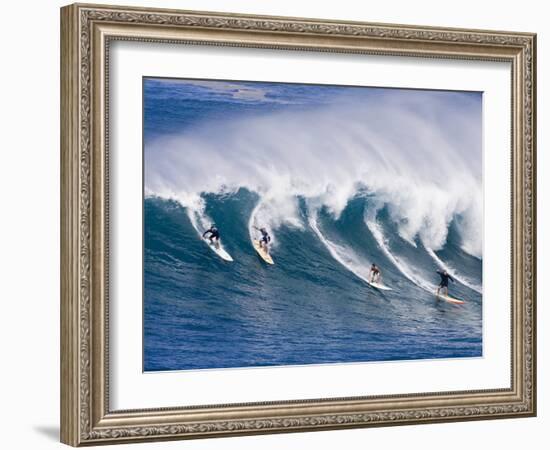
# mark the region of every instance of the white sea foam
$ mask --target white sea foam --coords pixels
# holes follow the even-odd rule
[[[406,278],[419,287],[429,292],[433,292],[435,288],[426,281],[405,263],[396,256],[392,254],[390,250],[381,228],[376,220],[365,217],[365,223],[375,239],[379,247],[394,265]]]
[[[462,275],[458,273],[456,269],[449,264],[442,261],[432,249],[426,248],[429,255],[433,258],[436,263],[441,269],[445,270],[455,279],[460,283],[477,292],[482,295],[482,287],[467,277]]]
[[[308,214],[308,222],[311,228],[329,252],[333,258],[343,266],[362,280],[369,283],[370,275],[370,263],[369,263],[361,258],[351,249],[345,246],[340,245],[327,238],[321,231],[318,225],[317,218],[317,210]]]
[[[478,102],[459,106],[442,100],[436,95],[423,95],[421,103],[414,94],[401,91],[360,102],[339,104],[307,111],[279,112],[206,124],[178,135],[147,142],[145,146],[145,193],[177,200],[186,207],[196,208],[202,193],[232,192],[242,187],[259,194],[260,202],[252,220],[273,231],[282,224],[300,226],[301,220],[296,198],[300,197],[317,202],[337,218],[351,198],[360,190],[366,190],[383,205],[387,205],[391,219],[396,223],[399,234],[411,243],[419,237],[426,247],[438,250],[444,245],[451,220],[460,216],[458,224],[464,251],[482,257],[481,233],[482,215],[481,154],[481,129]]]
[[[198,235],[202,240],[203,237],[203,233],[212,226],[213,222],[211,218],[205,213],[204,208],[204,203],[200,197],[193,199],[189,198],[187,203],[185,205],[188,217],[193,227],[196,231]],[[220,249],[226,252],[226,250],[221,239],[218,244]]]
[[[248,226],[250,240],[259,239],[260,235],[259,228],[266,228],[271,238],[271,247],[277,247],[276,230],[283,224],[287,226],[299,229],[303,229],[303,223],[299,217],[298,198],[288,199],[284,196],[272,196],[265,196],[257,203],[250,216]]]

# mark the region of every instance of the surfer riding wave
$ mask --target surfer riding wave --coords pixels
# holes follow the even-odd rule
[[[269,234],[265,228],[263,227],[259,228],[255,226],[254,225],[254,229],[255,229],[261,233],[262,235],[261,239],[259,241],[260,248],[261,248],[267,253],[265,254],[269,254],[269,244],[271,240],[271,238]]]
[[[218,228],[214,225],[216,224],[212,224],[211,227],[202,234],[203,239],[206,238],[206,234],[211,234],[208,237],[211,245],[215,245],[217,249],[218,248],[219,248],[220,243],[219,242],[220,238],[220,234]]]
[[[380,269],[374,263],[371,265],[370,274],[370,282],[373,283],[377,283],[380,281],[381,275]]]
[[[441,279],[440,283],[437,290],[437,294],[439,295],[440,291],[443,290],[443,295],[449,296],[448,295],[448,284],[450,279],[454,284],[454,280],[446,270],[437,270],[436,272],[438,273]]]

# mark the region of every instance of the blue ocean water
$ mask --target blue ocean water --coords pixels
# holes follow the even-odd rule
[[[192,189],[186,183],[178,192],[175,182],[168,189],[150,188],[144,201],[144,370],[151,371],[292,365],[442,358],[473,357],[482,356],[482,258],[466,252],[462,212],[450,213],[443,242],[435,251],[426,246],[441,227],[428,221],[410,239],[405,232],[411,225],[395,218],[403,200],[392,202],[393,197],[363,186],[347,196],[337,214],[331,202],[313,201],[310,188],[291,182],[300,187],[282,200],[247,179],[230,186],[223,160],[236,157],[243,147],[227,137],[242,117],[248,128],[252,116],[261,121],[261,128],[289,109],[296,115],[321,108],[337,94],[338,88],[317,89],[314,96],[306,86],[266,85],[258,98],[255,83],[245,84],[242,96],[234,86],[208,86],[151,79],[144,83],[146,180],[166,175],[156,186],[164,185],[166,179],[200,180],[192,166],[166,165],[162,172],[147,165],[157,154],[159,138],[177,135],[202,135],[205,146],[190,147],[196,143],[185,138],[178,150],[195,162],[214,136],[222,138],[216,143],[227,152],[216,158],[206,155],[212,178],[223,177],[220,190],[206,183],[204,190],[197,187],[193,201],[186,201]],[[271,266],[261,260],[251,245],[252,223],[266,224],[274,237],[272,252],[275,264]],[[449,287],[452,295],[468,302],[459,306],[437,301],[433,293],[439,280],[436,270],[443,266],[458,277]],[[223,261],[198,236],[213,221],[221,231],[223,245],[235,261]],[[381,292],[364,282],[373,261],[382,269],[383,283],[394,290]],[[263,170],[270,165],[257,149]],[[242,160],[247,172],[254,171],[246,158]],[[316,184],[323,175],[316,172],[312,177]],[[368,92],[368,99],[380,93]]]

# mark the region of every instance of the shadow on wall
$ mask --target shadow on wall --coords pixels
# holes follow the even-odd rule
[[[60,431],[58,426],[46,426],[38,425],[40,426],[35,426],[33,427],[35,431],[41,434],[49,439],[54,441],[59,442],[60,436]]]

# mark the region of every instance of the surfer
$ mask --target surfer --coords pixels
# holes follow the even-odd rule
[[[370,282],[373,283],[378,282],[380,279],[381,273],[379,269],[374,262],[371,266],[370,273]]]
[[[219,245],[220,235],[219,231],[215,225],[216,224],[212,224],[210,228],[203,233],[202,237],[205,238],[207,234],[211,234],[208,237],[209,241],[210,239],[210,244],[214,244],[218,249]]]
[[[444,295],[448,296],[448,283],[450,279],[454,284],[454,279],[450,276],[446,270],[440,271],[442,270],[437,270],[436,272],[438,273],[441,279],[441,281],[439,285],[437,291],[438,296],[439,294],[441,289],[443,289]]]
[[[261,239],[259,241],[260,248],[261,248],[268,254],[269,254],[269,250],[268,245],[271,240],[271,238],[269,234],[265,228],[264,227],[260,228],[254,226],[255,229],[259,231],[262,235]]]

